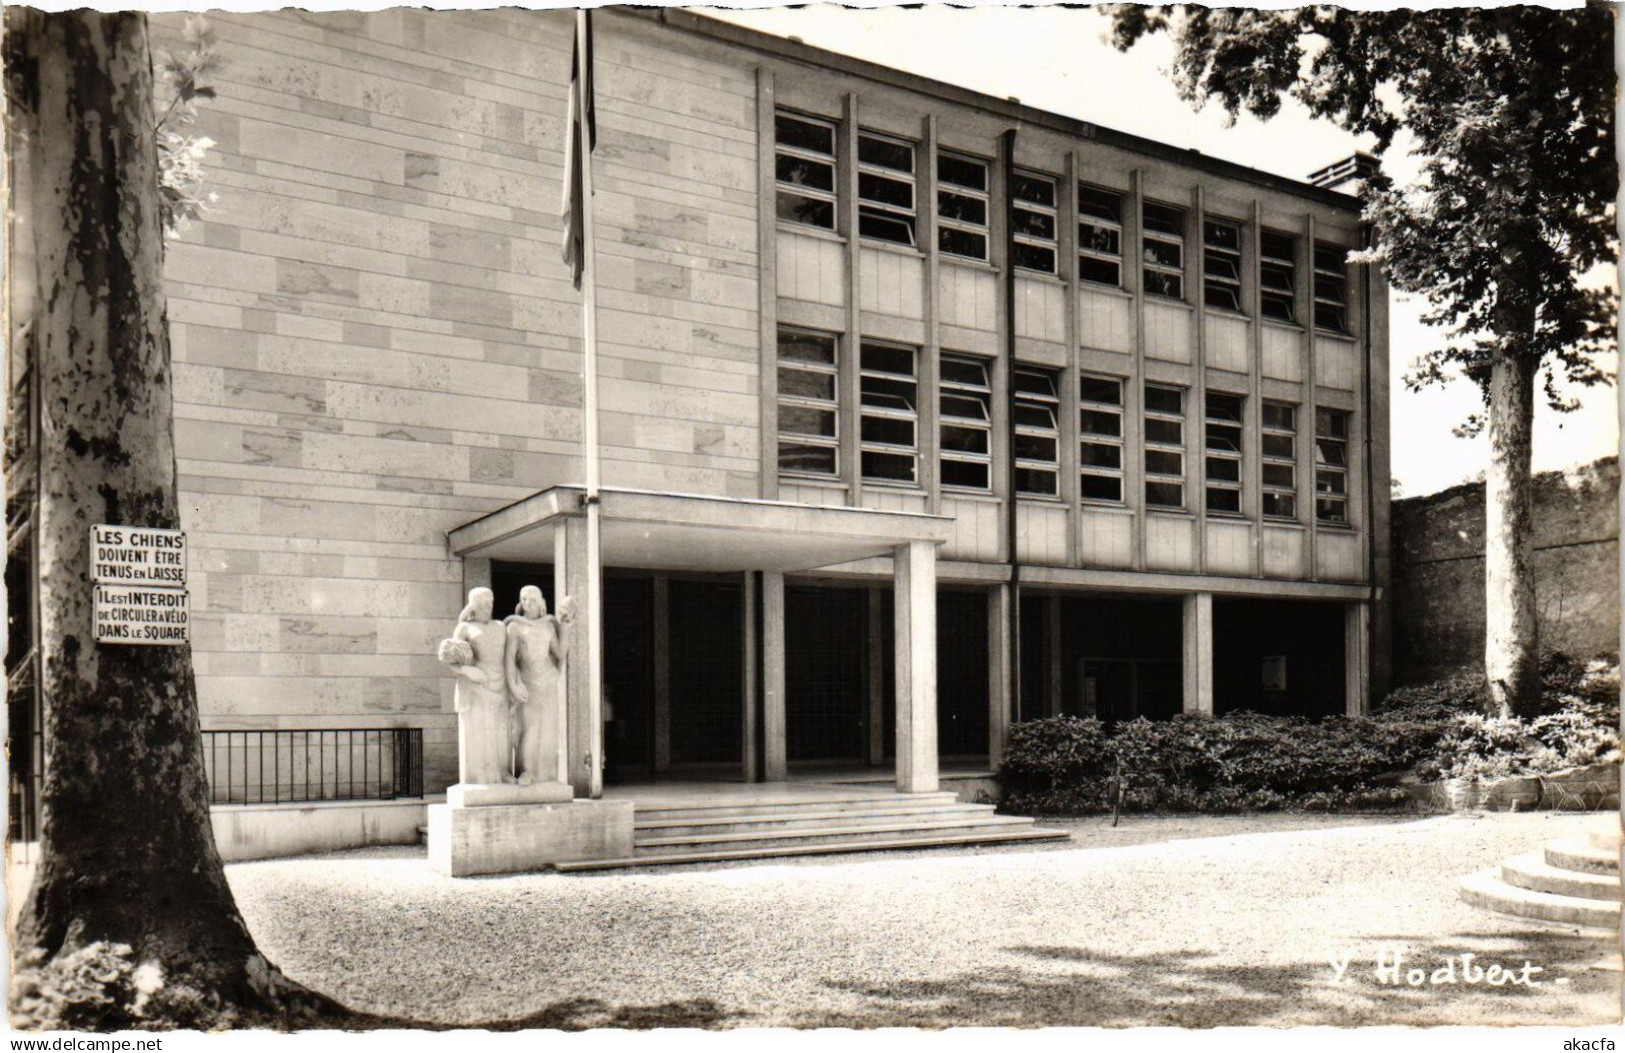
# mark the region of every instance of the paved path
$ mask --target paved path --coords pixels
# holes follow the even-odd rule
[[[1457,900],[1457,877],[1596,822],[1596,817],[1539,814],[1399,820],[1285,817],[1129,819],[1115,832],[1094,819],[1071,824],[1078,841],[1053,847],[936,851],[611,873],[451,880],[430,873],[419,849],[380,849],[230,866],[230,881],[259,944],[287,973],[361,1010],[447,1024],[508,1022],[537,1027],[790,1025],[795,1026],[1379,1024],[1593,1024],[1617,1019],[1619,973],[1588,968],[1609,951],[1604,941],[1475,911]],[[1515,969],[1533,961],[1540,986],[1388,986],[1373,976],[1377,955],[1398,952],[1411,965],[1437,968],[1444,956],[1469,952]],[[1328,962],[1350,958],[1341,984]]]

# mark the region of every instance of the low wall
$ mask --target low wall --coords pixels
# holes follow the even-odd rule
[[[1482,669],[1485,632],[1484,551],[1484,485],[1468,484],[1431,495],[1393,502],[1393,653],[1396,684],[1414,684]],[[1585,658],[1618,653],[1620,633],[1618,459],[1608,458],[1576,470],[1536,475],[1533,500],[1534,544],[1533,565],[1542,648]]]
[[[396,801],[368,801],[254,805],[216,805],[210,809],[218,852],[226,863],[318,853],[377,845],[420,843],[419,829],[426,824],[426,804],[444,801],[444,796]]]

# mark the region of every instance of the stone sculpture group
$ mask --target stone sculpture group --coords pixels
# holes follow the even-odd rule
[[[567,597],[559,603],[557,616],[550,615],[539,587],[524,586],[515,613],[499,623],[494,616],[494,593],[487,587],[472,588],[452,636],[440,642],[437,658],[458,676],[455,697],[459,736],[459,788],[464,794],[493,786],[556,787],[567,783],[565,719],[562,666],[568,651],[574,603]]]

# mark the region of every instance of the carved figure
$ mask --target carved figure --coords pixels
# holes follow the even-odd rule
[[[565,738],[565,701],[563,691],[562,664],[568,652],[573,603],[568,596],[560,602],[557,618],[548,614],[545,600],[538,586],[522,587],[516,613],[505,620],[507,636],[505,655],[507,683],[512,709],[512,732],[515,745],[515,774],[520,785],[567,781],[562,764]]]
[[[460,677],[456,685],[455,708],[458,715],[459,784],[493,784],[513,781],[509,771],[508,687],[505,672],[507,628],[493,618],[494,595],[489,588],[477,587],[470,591],[451,638],[441,641],[437,651],[438,659]]]

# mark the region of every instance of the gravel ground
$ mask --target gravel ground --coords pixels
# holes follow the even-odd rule
[[[1605,939],[1474,911],[1456,898],[1458,877],[1597,822],[1595,817],[1536,813],[1398,820],[1367,817],[1129,817],[1114,831],[1107,820],[1068,821],[1072,844],[895,853],[574,875],[551,874],[453,880],[430,873],[420,848],[391,848],[230,866],[229,879],[259,945],[291,976],[362,1011],[439,1025],[551,1027],[916,1026],[1600,1024],[1619,1020],[1619,973],[1590,968],[1611,951]],[[1378,955],[1398,952],[1409,969],[1465,952],[1518,969],[1528,960],[1542,969],[1535,987],[1443,984],[1414,988],[1381,984],[1373,975]],[[1330,962],[1348,957],[1341,983]]]

